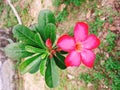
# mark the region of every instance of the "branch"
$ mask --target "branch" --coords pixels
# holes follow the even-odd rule
[[[19,24],[23,24],[22,23],[20,16],[18,14],[17,10],[16,10],[11,2],[11,0],[7,0],[8,3],[15,15],[17,19]]]

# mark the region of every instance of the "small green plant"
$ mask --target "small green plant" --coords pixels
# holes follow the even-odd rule
[[[0,0],[0,17],[4,9],[4,1],[2,0]]]
[[[64,3],[64,4],[68,5],[73,4],[75,6],[79,6],[87,0],[53,0],[53,5],[57,6],[57,7]]]
[[[72,3],[73,5],[78,6],[79,6],[87,0],[66,0],[65,3],[66,4],[68,5]]]
[[[90,27],[91,33],[93,33],[97,35],[98,34],[98,30],[102,30],[102,27],[105,21],[100,19],[98,16],[95,20],[95,22],[90,23]]]
[[[62,4],[64,0],[52,0],[54,6],[58,7]]]
[[[57,16],[57,22],[61,22],[66,20],[67,16],[69,15],[68,10],[68,6],[72,5],[71,9],[72,7],[73,9],[73,6],[77,7],[82,5],[82,3],[83,3],[87,0],[53,0],[53,5],[57,7],[60,7],[61,4],[65,4],[65,6],[62,11],[58,11]]]
[[[111,52],[115,46],[115,42],[116,36],[114,33],[109,30],[108,29],[108,33],[106,39],[106,40],[108,44],[108,48],[107,46],[108,52]]]
[[[119,83],[120,85],[120,64],[119,60],[115,60],[114,58],[110,57],[104,62],[103,68],[102,66],[97,66],[97,68],[93,69],[96,71],[91,71],[95,73],[91,74],[90,75],[90,71],[89,73],[84,73],[80,75],[80,80],[82,80],[86,83],[89,83],[90,82],[94,84],[98,84],[98,87],[100,83],[98,83],[102,81],[104,86],[105,84],[107,87],[112,89],[113,90],[119,90],[120,88]]]
[[[56,20],[57,22],[61,22],[67,19],[68,13],[68,12],[64,7],[63,11],[59,12],[57,17]]]
[[[87,73],[80,73],[80,76],[79,80],[83,80],[86,84],[90,83],[92,80],[91,76]]]
[[[61,69],[65,69],[66,67],[64,63],[64,61],[65,57],[61,54],[59,50],[56,46],[55,44],[56,36],[56,31],[55,18],[53,13],[49,10],[42,10],[39,15],[38,20],[38,24],[31,28],[31,29],[23,25],[18,25],[14,26],[13,30],[13,34],[15,38],[16,38],[18,42],[10,44],[5,48],[6,55],[10,57],[10,58],[14,60],[18,60],[19,64],[18,65],[18,69],[20,70],[21,74],[24,74],[28,72],[32,74],[37,72],[40,71],[41,75],[43,75],[45,78],[46,84],[51,88],[56,87],[59,83],[59,76],[57,70],[57,66]]]
[[[113,17],[111,16],[108,17],[108,21],[111,25],[113,22]]]
[[[111,90],[119,90],[120,88],[119,83],[120,85],[120,64],[119,60],[113,60],[115,59],[111,57],[107,59],[104,65],[105,65],[106,72],[108,72],[108,77],[110,82],[111,81],[110,83],[109,81],[109,87],[113,89]]]

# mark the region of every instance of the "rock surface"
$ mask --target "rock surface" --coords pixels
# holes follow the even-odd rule
[[[14,63],[11,61],[13,60],[11,60],[6,57],[4,51],[3,53],[3,48],[10,42],[7,41],[8,37],[9,39],[11,34],[10,35],[9,31],[2,29],[0,29],[0,90],[17,90],[16,87],[16,81],[17,77],[16,79],[14,78],[18,76],[17,75],[15,72],[16,72],[14,67]]]
[[[0,86],[0,90],[16,90],[15,87],[16,89],[15,84],[14,78],[15,76],[15,70],[13,66],[14,66],[12,61],[8,59],[9,60],[7,60],[2,64],[0,68],[1,68],[0,71],[0,84],[1,82]]]

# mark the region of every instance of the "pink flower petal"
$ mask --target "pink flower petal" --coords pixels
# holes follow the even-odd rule
[[[76,42],[80,42],[85,40],[87,38],[88,34],[88,25],[86,23],[82,22],[77,22],[74,29],[74,35]]]
[[[77,51],[73,51],[69,53],[65,60],[65,64],[67,67],[70,66],[79,66],[81,62],[81,58],[80,53],[75,52]]]
[[[88,67],[91,68],[93,67],[95,59],[95,55],[92,51],[88,50],[83,50],[81,53],[82,63]]]
[[[75,47],[75,42],[73,37],[66,35],[61,36],[58,40],[57,45],[57,46],[61,48],[63,50],[68,52],[74,49]]]
[[[46,45],[48,48],[52,48],[52,41],[49,39],[46,40]]]
[[[83,47],[87,49],[93,49],[98,47],[100,43],[100,40],[94,35],[89,35],[87,39],[86,40],[82,42]]]

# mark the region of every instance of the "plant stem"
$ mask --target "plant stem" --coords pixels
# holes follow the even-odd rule
[[[17,11],[11,2],[11,0],[7,0],[8,3],[15,15],[19,24],[23,24],[22,23],[20,16],[19,16]]]

